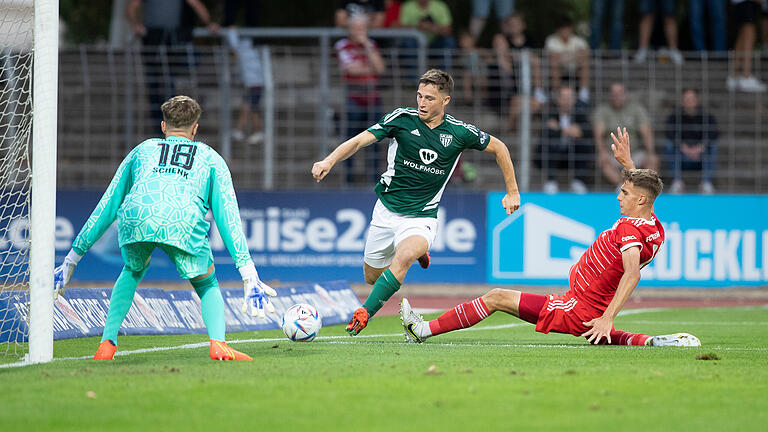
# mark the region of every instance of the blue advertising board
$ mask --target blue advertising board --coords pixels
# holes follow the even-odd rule
[[[666,240],[651,264],[643,269],[640,286],[695,287],[759,286],[768,284],[768,196],[708,195],[662,195],[655,204],[655,212],[665,228]],[[620,216],[616,194],[556,194],[528,193],[523,196],[523,206],[509,217],[493,203],[504,194],[491,192],[488,199],[487,252],[489,259],[486,268],[488,283],[566,285],[569,269],[602,231],[610,228]]]
[[[257,318],[241,311],[243,289],[222,289],[225,307],[225,316],[227,332],[264,330],[280,328],[284,312],[293,304],[304,303],[312,305],[318,310],[324,326],[345,323],[350,319],[354,310],[360,307],[360,301],[345,281],[333,281],[320,284],[310,284],[280,287],[276,288],[278,296],[271,298],[277,313],[268,315],[264,318]],[[118,334],[141,335],[166,334],[198,334],[207,332],[200,310],[201,302],[194,290],[165,290],[139,287],[134,296],[133,302]],[[102,335],[112,290],[104,288],[91,289],[67,289],[66,295],[58,297],[54,304],[53,328],[55,340],[83,337],[98,336]],[[20,291],[0,292],[0,310],[8,312],[0,324],[0,343],[11,341],[26,342],[29,308],[26,295]]]
[[[264,280],[278,280],[292,282],[331,280],[347,280],[351,282],[363,282],[363,254],[367,230],[376,196],[373,192],[308,191],[302,192],[245,192],[237,193],[247,243],[259,273]],[[427,272],[417,266],[408,273],[408,282],[483,282],[485,278],[484,266],[485,244],[485,193],[445,193],[440,204],[438,234],[431,251],[432,264]],[[57,212],[55,236],[56,262],[60,263],[70,248],[73,240],[100,198],[101,191],[59,191],[57,195]],[[117,231],[113,225],[83,258],[73,276],[73,282],[115,280],[123,267],[117,240]],[[210,242],[220,280],[236,280],[240,278],[216,228],[212,225]],[[178,279],[175,269],[165,254],[156,249],[144,280],[150,281]],[[0,248],[27,248],[25,243],[12,239],[22,237],[10,229]],[[23,221],[13,225],[16,231],[27,228]]]

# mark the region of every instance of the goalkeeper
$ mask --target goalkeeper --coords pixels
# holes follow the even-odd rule
[[[115,353],[118,331],[131,306],[137,286],[146,272],[152,251],[158,247],[169,256],[181,277],[190,281],[201,300],[202,315],[210,340],[210,358],[216,360],[253,360],[249,356],[228,347],[225,341],[225,307],[216,277],[208,236],[210,223],[204,219],[210,208],[222,238],[244,281],[243,312],[250,302],[252,316],[265,316],[265,310],[273,314],[275,309],[267,297],[277,295],[273,289],[260,281],[246,244],[230,172],[224,160],[212,148],[201,142],[193,141],[202,111],[200,106],[192,97],[176,96],[162,104],[163,119],[161,127],[166,139],[148,139],[134,148],[122,162],[103,196],[76,238],[62,265],[56,268],[54,274],[56,294],[62,294],[78,262],[113,222],[117,219],[118,239],[124,266],[114,286],[101,342],[93,360],[112,360]]]

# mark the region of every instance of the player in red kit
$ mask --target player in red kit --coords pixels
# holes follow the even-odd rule
[[[426,322],[411,309],[407,299],[402,299],[400,311],[407,341],[419,343],[432,336],[472,326],[496,311],[506,312],[536,325],[536,331],[547,333],[551,331],[587,337],[588,342],[596,344],[672,346],[700,346],[700,342],[696,337],[686,333],[656,336],[621,331],[614,328],[613,321],[639,282],[641,269],[652,261],[665,239],[664,229],[654,213],[654,201],[664,187],[657,173],[647,169],[636,169],[630,156],[629,137],[625,129],[617,129],[618,137],[612,133],[614,157],[624,166],[623,181],[618,197],[622,217],[609,230],[604,230],[570,270],[569,279],[569,291],[563,295],[543,295],[496,288],[479,298],[459,305],[432,321]]]

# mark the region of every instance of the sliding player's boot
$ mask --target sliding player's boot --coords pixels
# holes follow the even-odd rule
[[[251,357],[232,348],[227,345],[226,342],[212,339],[210,341],[210,356],[212,360],[223,360],[227,361],[231,360],[240,361],[252,361]]]
[[[110,340],[104,340],[99,344],[97,352],[94,356],[92,360],[113,360],[116,349],[116,345]]]
[[[428,250],[425,254],[418,258],[418,262],[420,266],[424,269],[427,269],[429,266],[431,261],[430,256]]]
[[[363,306],[354,311],[353,315],[350,321],[346,327],[346,331],[352,336],[359,334],[367,325],[369,318],[369,313]]]
[[[403,298],[401,301],[400,315],[402,324],[404,328],[406,342],[417,343],[421,343],[426,339],[419,336],[418,328],[426,324],[421,316],[412,310],[407,299]]]
[[[646,344],[650,346],[657,346],[662,347],[666,346],[685,347],[696,347],[701,346],[700,340],[696,337],[687,333],[678,333],[676,334],[652,336]]]

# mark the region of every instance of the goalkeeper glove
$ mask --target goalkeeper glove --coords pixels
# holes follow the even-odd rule
[[[246,314],[250,303],[251,316],[265,318],[265,311],[268,313],[275,313],[275,308],[267,296],[276,296],[277,294],[275,290],[260,280],[254,265],[251,263],[238,269],[243,279],[244,293],[242,308],[242,312]]]
[[[70,250],[63,262],[63,263],[54,270],[54,299],[57,300],[59,295],[64,295],[66,285],[69,283],[75,268],[82,257],[73,250]]]

